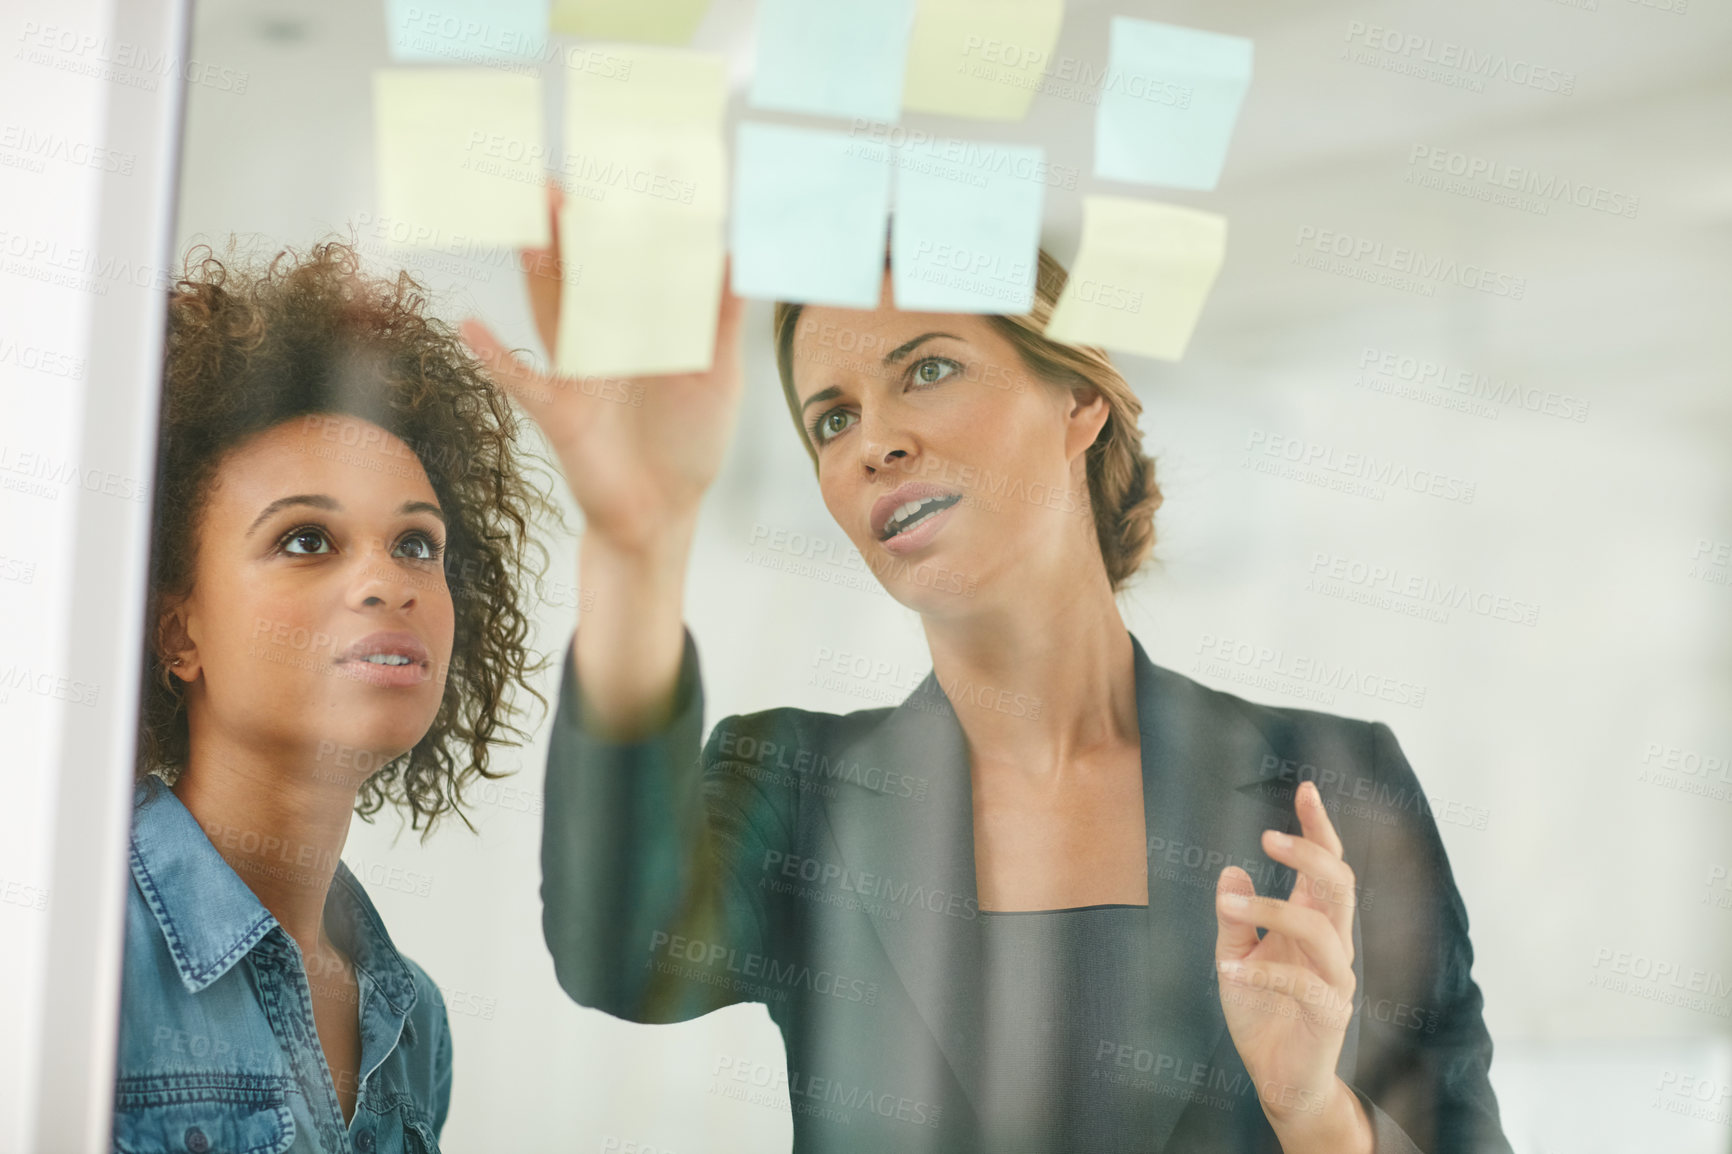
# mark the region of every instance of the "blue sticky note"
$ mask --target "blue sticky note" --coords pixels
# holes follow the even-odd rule
[[[1200,190],[1216,188],[1232,132],[1252,75],[1253,43],[1247,38],[1126,17],[1112,18],[1108,73],[1102,82],[1096,121],[1095,175],[1099,178]]]
[[[756,66],[748,100],[753,107],[843,118],[862,118],[892,122],[899,118],[908,43],[915,13],[915,0],[758,0]]]
[[[434,62],[461,65],[538,60],[546,54],[548,42],[549,0],[386,0],[386,40],[392,60],[399,62]]]
[[[1032,309],[1044,191],[1049,171],[1042,148],[939,138],[903,150],[897,159],[896,206],[892,221],[892,265],[895,302],[897,309],[1021,315]]]
[[[881,295],[890,186],[888,149],[843,133],[743,121],[738,128],[731,233],[733,290],[743,297],[875,309]]]

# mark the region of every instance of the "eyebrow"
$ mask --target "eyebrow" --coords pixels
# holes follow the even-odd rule
[[[881,363],[885,365],[895,364],[924,342],[930,339],[941,337],[958,340],[962,339],[950,333],[933,331],[923,334],[904,343],[884,356]],[[813,404],[832,399],[841,394],[840,386],[831,386],[812,395],[801,406],[802,413]]]
[[[260,525],[277,512],[289,507],[306,506],[332,511],[340,511],[342,505],[333,498],[322,494],[301,494],[281,498],[268,504],[249,527],[245,535],[251,536]],[[411,500],[403,503],[397,511],[398,515],[420,512],[426,512],[438,518],[442,524],[447,524],[445,513],[436,505],[425,501]]]

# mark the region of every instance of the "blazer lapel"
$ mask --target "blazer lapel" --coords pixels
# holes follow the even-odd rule
[[[1298,832],[1290,801],[1267,789],[1270,742],[1239,708],[1187,677],[1153,664],[1132,634],[1148,846],[1152,969],[1160,986],[1151,993],[1159,1032],[1156,1078],[1189,1079],[1199,1063],[1206,1065],[1225,1032],[1214,967],[1216,877],[1230,863],[1248,868],[1260,894],[1286,897],[1292,875],[1263,855],[1259,838],[1266,827]],[[981,947],[973,920],[978,909],[969,757],[965,734],[932,673],[907,699],[842,754],[848,760],[925,779],[924,798],[850,788],[824,801],[829,824],[846,869],[874,874],[891,887],[919,887],[929,900],[906,900],[900,919],[872,918],[872,925],[895,970],[960,1085],[974,1099],[980,1083]],[[1155,1102],[1157,1147],[1165,1144],[1188,1101],[1179,1094],[1159,1094]]]
[[[1158,985],[1152,993],[1157,1032],[1154,1080],[1174,1079],[1177,1085],[1195,1085],[1226,1033],[1215,966],[1217,879],[1223,869],[1232,864],[1248,870],[1258,894],[1285,898],[1291,891],[1292,873],[1262,853],[1260,836],[1268,827],[1298,833],[1297,819],[1289,804],[1283,815],[1276,797],[1258,788],[1264,780],[1262,768],[1272,751],[1264,734],[1231,702],[1187,677],[1152,663],[1133,635],[1137,659],[1138,694],[1150,876],[1151,970]],[[1154,1146],[1164,1148],[1188,1102],[1180,1094],[1160,1094],[1154,1099]]]

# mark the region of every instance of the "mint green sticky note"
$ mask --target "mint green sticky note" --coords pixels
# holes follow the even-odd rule
[[[1049,170],[1041,148],[939,138],[898,151],[897,188],[892,224],[892,265],[895,302],[897,309],[1023,315],[1032,309],[1044,191]]]
[[[1102,83],[1096,122],[1095,175],[1099,178],[1200,190],[1216,188],[1238,114],[1252,77],[1253,43],[1247,38],[1120,16],[1112,18],[1108,72]]]
[[[456,65],[537,60],[546,54],[548,42],[549,0],[386,0],[387,46],[394,62],[440,62]]]
[[[743,297],[869,309],[877,307],[882,287],[891,174],[886,148],[841,133],[743,121],[738,128],[731,233],[733,289]]]
[[[843,118],[862,118],[890,122],[899,119],[909,36],[914,17],[914,0],[759,0],[757,12],[756,68],[750,91],[752,107]]]

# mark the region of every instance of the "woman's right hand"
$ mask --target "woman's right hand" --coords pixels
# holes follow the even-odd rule
[[[651,553],[670,534],[689,533],[703,494],[716,476],[737,419],[743,379],[739,336],[742,302],[730,290],[725,266],[712,367],[704,371],[618,379],[564,377],[538,371],[508,351],[486,326],[472,318],[461,325],[462,336],[499,385],[536,419],[560,462],[574,498],[584,513],[586,536],[598,536],[614,549],[625,553]],[[554,360],[563,281],[559,245],[559,213],[564,195],[550,183],[551,245],[546,249],[522,250],[526,281],[536,325],[550,363]]]

